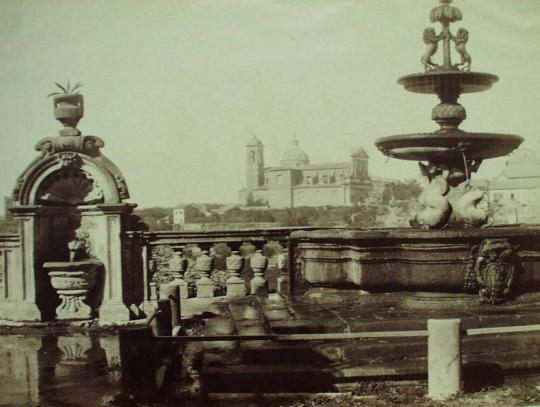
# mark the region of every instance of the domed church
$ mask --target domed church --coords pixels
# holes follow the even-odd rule
[[[300,146],[297,137],[293,138],[289,149],[284,152],[279,166],[264,167],[264,145],[257,137],[253,137],[246,145],[246,188],[239,191],[239,200],[242,205],[249,206],[268,206],[274,208],[285,208],[305,206],[349,206],[364,199],[380,181],[371,178],[368,173],[368,156],[364,149],[359,149],[351,154],[351,160],[347,162],[315,164],[311,164],[308,155]]]

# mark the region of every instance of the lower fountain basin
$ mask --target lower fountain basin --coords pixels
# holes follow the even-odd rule
[[[316,286],[331,287],[354,287],[369,292],[396,292],[400,291],[438,293],[471,293],[471,275],[477,266],[490,285],[491,277],[502,275],[501,279],[508,282],[508,269],[514,272],[509,295],[514,298],[529,292],[540,292],[540,225],[532,226],[429,230],[397,229],[363,230],[343,229],[304,231],[294,231],[291,237],[298,245],[299,255],[302,260],[302,274],[306,282]],[[478,248],[484,247],[486,259],[493,254],[493,261],[478,259]],[[503,252],[506,243],[515,251],[513,257],[507,257]],[[479,288],[472,287],[472,292],[478,292]],[[503,263],[504,267],[496,266]]]
[[[523,138],[517,135],[489,133],[472,133],[458,130],[444,132],[440,131],[428,133],[421,133],[389,136],[380,138],[375,141],[377,148],[384,154],[393,158],[418,161],[443,161],[455,159],[462,160],[462,152],[470,159],[483,159],[494,158],[506,155],[512,152],[523,142]]]

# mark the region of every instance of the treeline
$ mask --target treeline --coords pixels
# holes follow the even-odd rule
[[[391,212],[400,212],[400,209],[407,210],[407,203],[415,202],[421,191],[419,183],[415,180],[399,181],[387,183],[381,195],[353,206],[342,206],[300,207],[284,209],[274,209],[261,206],[246,208],[237,206],[228,208],[224,205],[214,204],[192,204],[184,206],[185,222],[190,224],[205,223],[212,224],[243,223],[274,223],[281,226],[333,226],[340,225],[367,228],[384,226],[383,218]],[[138,209],[134,212],[148,225],[151,230],[173,230],[173,208],[155,207],[153,208]]]

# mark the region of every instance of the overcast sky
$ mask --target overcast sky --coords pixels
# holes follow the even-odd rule
[[[107,144],[102,151],[120,167],[127,181],[133,201],[143,206],[166,206],[184,202],[236,202],[238,190],[245,185],[245,143],[254,133],[264,142],[266,165],[276,165],[295,133],[312,162],[347,161],[352,148],[363,146],[369,151],[371,175],[400,178],[418,175],[415,162],[388,161],[374,148],[374,139],[385,135],[434,130],[437,126],[429,118],[437,97],[406,92],[395,82],[400,76],[421,71],[420,58],[424,51],[421,31],[430,24],[428,11],[439,3],[435,0],[74,0],[0,0],[0,152],[0,194],[9,195],[15,180],[37,153],[33,148],[40,138],[56,135],[61,125],[53,119],[52,100],[45,97],[55,90],[53,82],[84,81],[85,115],[79,126],[83,133],[101,136]],[[498,74],[501,79],[490,92],[463,96],[459,101],[467,108],[468,118],[462,129],[522,134],[529,146],[537,149],[540,125],[540,0],[455,0],[465,17],[452,28],[467,27],[470,33],[468,49],[473,59],[473,70]],[[505,159],[485,163],[478,176],[487,177],[498,174]]]

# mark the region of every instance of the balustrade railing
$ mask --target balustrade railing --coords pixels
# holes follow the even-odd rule
[[[146,284],[145,301],[155,304],[159,297],[159,285],[176,285],[180,299],[191,298],[208,298],[220,296],[236,298],[251,294],[287,290],[287,274],[291,264],[296,261],[294,248],[290,246],[289,235],[296,230],[308,230],[319,229],[312,227],[282,228],[201,232],[173,232],[167,231],[143,232],[143,262]],[[293,262],[287,259],[292,256]]]

